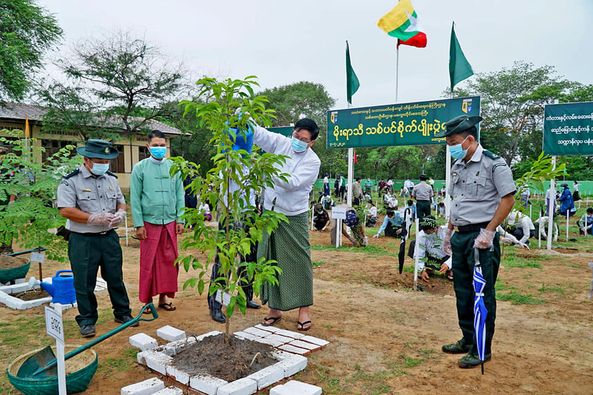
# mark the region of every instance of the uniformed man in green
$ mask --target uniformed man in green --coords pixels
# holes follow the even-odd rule
[[[89,139],[84,147],[77,148],[77,152],[84,157],[84,162],[78,169],[64,177],[57,191],[57,204],[61,215],[67,218],[66,228],[70,231],[68,253],[73,273],[79,314],[76,318],[82,337],[91,337],[95,335],[95,325],[98,318],[96,298],[94,292],[99,266],[102,276],[107,283],[116,323],[125,323],[132,319],[127,292],[123,281],[122,264],[122,252],[117,234],[113,228],[122,223],[126,215],[126,204],[116,177],[113,173],[109,172],[109,161],[116,158],[120,154],[109,142],[97,139]]]
[[[458,318],[463,337],[455,343],[442,346],[442,350],[447,353],[458,354],[467,354],[458,361],[461,368],[471,368],[482,364],[478,357],[474,333],[473,314],[474,295],[473,284],[474,252],[478,248],[482,272],[485,279],[484,300],[488,312],[486,322],[486,341],[485,360],[491,360],[491,346],[495,325],[496,311],[495,284],[500,263],[500,251],[499,236],[496,232],[496,228],[508,215],[514,204],[514,194],[516,189],[510,168],[502,158],[484,149],[478,141],[478,133],[476,125],[483,119],[478,116],[460,116],[447,122],[444,135],[452,157],[455,161],[451,170],[451,179],[448,192],[452,199],[448,228],[443,245],[445,253],[452,255],[452,263]]]

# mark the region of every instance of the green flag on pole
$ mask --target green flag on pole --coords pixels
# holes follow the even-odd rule
[[[348,41],[346,41],[347,46],[346,51],[346,70],[347,92],[347,99],[348,103],[352,104],[352,96],[356,93],[359,88],[360,84],[355,72],[354,71],[351,64],[350,57]]]
[[[449,68],[451,87],[451,92],[453,92],[454,86],[460,82],[468,78],[474,74],[471,66],[467,60],[461,48],[456,36],[453,23],[452,27],[450,45],[450,53]]]

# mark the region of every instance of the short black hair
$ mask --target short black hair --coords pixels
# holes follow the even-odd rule
[[[591,208],[587,208],[586,212],[589,214],[593,214],[593,208],[589,207]]]
[[[420,182],[421,181],[425,181],[429,179],[428,178],[425,174],[421,174],[419,177]]]
[[[477,126],[472,126],[472,127],[461,132],[458,134],[461,134],[464,138],[470,135],[472,135],[477,141],[478,137],[478,131],[476,127]]]
[[[413,205],[413,201],[411,200],[407,200],[407,205]]]
[[[387,209],[386,211],[386,215],[390,217],[391,216],[395,214],[394,210],[390,209]]]
[[[147,139],[149,143],[153,138],[165,138],[165,134],[162,131],[158,130],[153,130],[148,134]]]
[[[319,134],[319,128],[317,124],[311,119],[307,118],[303,118],[301,119],[295,123],[294,128],[295,130],[304,129],[310,132],[312,141],[317,139],[317,138]]]

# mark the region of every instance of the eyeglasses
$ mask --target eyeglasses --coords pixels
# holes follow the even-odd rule
[[[303,138],[298,136],[297,133],[299,132],[293,132],[292,136],[297,139],[307,144],[311,143],[311,140],[307,138]]]

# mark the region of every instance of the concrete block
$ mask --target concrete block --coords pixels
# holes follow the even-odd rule
[[[329,344],[329,342],[323,339],[318,338],[311,336],[306,336],[298,340],[318,345],[323,348]]]
[[[175,380],[182,384],[187,385],[189,384],[190,378],[189,374],[171,365],[167,365],[166,367],[166,371],[167,375],[168,375],[175,378]]]
[[[275,334],[283,336],[288,337],[295,339],[300,339],[304,337],[305,337],[305,335],[301,333],[291,331],[283,329],[278,329],[275,333]]]
[[[166,368],[172,361],[171,357],[161,352],[145,351],[145,357],[146,363],[149,368],[162,374],[166,376]]]
[[[142,351],[137,353],[137,363],[142,365],[146,365],[146,361],[145,356],[146,355],[144,351]]]
[[[294,340],[288,344],[299,348],[301,348],[306,349],[310,351],[314,351],[317,350],[321,348],[321,346],[303,341],[301,340]]]
[[[294,341],[294,339],[289,338],[277,335],[270,335],[270,336],[263,338],[257,338],[253,339],[253,340],[261,343],[270,345],[274,347],[278,347],[292,341]]]
[[[156,392],[152,395],[183,395],[183,390],[179,388],[172,386],[166,388]]]
[[[172,342],[168,343],[163,346],[163,348],[162,352],[170,356],[175,356],[180,349],[187,345],[189,345],[197,342],[196,337],[190,336],[185,339]]]
[[[158,336],[167,341],[171,342],[185,339],[186,337],[185,331],[180,330],[169,325],[167,325],[158,329],[157,330],[157,336]]]
[[[300,355],[306,355],[310,353],[311,352],[310,350],[294,346],[289,344],[286,344],[279,347],[277,347],[281,350]]]
[[[272,395],[322,395],[322,388],[320,387],[298,381],[292,380],[284,384],[273,388],[272,388],[269,394]]]
[[[259,339],[260,340],[263,338],[256,336],[252,334],[241,331],[238,332],[235,332],[234,335],[235,336],[241,339],[249,340],[253,340],[254,341]]]
[[[194,376],[190,378],[190,387],[208,395],[216,395],[219,387],[225,386],[228,382],[222,379],[211,376]]]
[[[286,378],[291,376],[306,368],[308,362],[307,358],[300,355],[292,355],[291,357],[283,360],[276,364],[280,366],[284,369],[285,376]]]
[[[196,337],[197,342],[198,341],[202,340],[207,337],[211,336],[215,336],[223,333],[219,331],[212,331],[207,333]]]
[[[257,383],[255,380],[248,378],[241,378],[243,379],[236,380],[218,388],[217,395],[247,395],[254,394],[258,389]]]
[[[142,351],[150,350],[154,349],[158,346],[158,342],[153,338],[144,333],[138,333],[129,337],[129,342],[132,346],[141,350]]]
[[[165,388],[163,381],[157,378],[152,378],[141,382],[123,387],[121,390],[121,395],[150,395]]]
[[[294,354],[288,352],[277,350],[273,350],[272,353],[273,357],[279,361],[280,361],[291,358],[295,356]]]
[[[256,372],[246,377],[257,381],[257,389],[260,390],[264,388],[285,378],[284,375],[284,371],[283,367],[277,364],[274,364]]]
[[[258,324],[254,326],[255,328],[273,333],[276,333],[277,330],[279,330],[279,328],[272,326],[265,326],[261,324]]]
[[[251,327],[244,329],[242,332],[248,333],[259,337],[266,337],[271,335],[271,333],[267,331],[263,330],[254,327]]]

